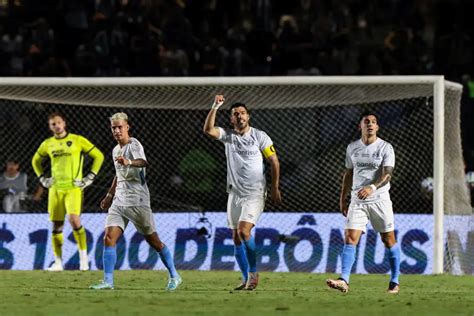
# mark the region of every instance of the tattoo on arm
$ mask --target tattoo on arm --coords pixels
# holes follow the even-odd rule
[[[383,167],[382,173],[381,177],[373,184],[375,185],[377,189],[384,186],[385,185],[391,180],[394,168],[386,166],[387,167]]]

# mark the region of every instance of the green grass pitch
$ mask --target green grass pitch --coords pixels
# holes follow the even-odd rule
[[[351,279],[351,289],[347,295],[326,288],[325,279],[336,275],[297,273],[280,273],[262,272],[258,289],[254,292],[230,290],[239,283],[237,272],[212,271],[181,271],[185,283],[175,292],[169,293],[164,290],[167,278],[164,271],[116,271],[115,283],[116,289],[112,291],[95,291],[87,289],[89,285],[101,279],[102,275],[101,271],[87,272],[71,271],[56,273],[41,271],[0,271],[0,315],[161,315],[354,315],[474,315],[474,276],[459,277],[445,275],[435,276],[401,275],[402,285],[400,295],[390,295],[385,292],[388,282],[388,275],[353,275]]]

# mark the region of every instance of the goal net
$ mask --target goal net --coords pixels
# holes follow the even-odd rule
[[[47,211],[46,193],[40,201],[30,199],[38,184],[31,167],[31,158],[42,141],[51,136],[47,126],[47,115],[56,110],[66,115],[69,132],[84,135],[105,153],[106,160],[94,184],[85,191],[83,222],[88,231],[92,268],[101,268],[101,233],[105,216],[98,206],[114,175],[111,152],[115,144],[110,131],[108,118],[117,111],[125,111],[130,117],[133,135],[141,141],[150,164],[147,176],[159,233],[164,240],[173,245],[178,267],[184,269],[236,269],[232,255],[230,234],[226,227],[226,166],[223,146],[202,134],[202,127],[215,94],[224,94],[227,102],[218,113],[217,126],[229,126],[229,105],[235,101],[245,102],[251,111],[251,125],[267,132],[274,142],[281,164],[281,186],[284,202],[279,208],[268,204],[256,231],[257,242],[261,249],[259,264],[262,270],[283,271],[339,272],[343,239],[344,219],[337,210],[346,146],[360,136],[357,119],[363,110],[370,109],[378,114],[380,128],[379,136],[394,145],[396,160],[391,195],[396,215],[397,238],[402,250],[401,273],[437,273],[474,274],[474,239],[472,210],[465,185],[460,134],[460,109],[461,87],[437,77],[290,77],[230,78],[93,78],[46,78],[34,79],[6,78],[0,79],[0,158],[3,163],[11,156],[20,161],[22,171],[28,175],[29,193],[21,203],[24,213],[0,214],[0,266],[4,268],[43,269],[51,258],[48,216],[40,213]],[[385,273],[389,271],[388,257],[377,234],[370,227],[359,244],[354,273]],[[160,268],[156,258],[130,228],[121,243],[122,268]],[[69,268],[77,267],[77,255],[72,237],[64,246]],[[86,158],[85,173],[91,162]],[[9,190],[2,190],[2,197],[9,194]],[[66,234],[71,231],[66,224]]]

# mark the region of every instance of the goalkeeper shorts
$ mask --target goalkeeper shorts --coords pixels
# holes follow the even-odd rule
[[[80,215],[82,210],[82,206],[83,194],[82,190],[79,188],[66,189],[66,190],[57,189],[53,186],[49,188],[48,197],[48,210],[51,221],[64,221],[66,214]]]

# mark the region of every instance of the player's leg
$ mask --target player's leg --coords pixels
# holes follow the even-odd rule
[[[48,209],[50,220],[52,223],[52,247],[55,259],[53,264],[46,269],[49,271],[63,271],[62,254],[62,246],[64,242],[63,229],[64,225],[65,211],[63,197],[55,188],[50,188],[48,194]]]
[[[112,289],[114,288],[114,271],[117,259],[116,246],[117,241],[126,229],[129,220],[123,216],[123,207],[112,206],[109,209],[106,220],[104,240],[103,257],[103,261],[104,279],[97,284],[90,285],[90,288],[95,290]]]
[[[173,257],[169,249],[160,239],[157,233],[155,232],[144,236],[146,240],[151,247],[157,251],[164,265],[167,269],[169,274],[169,279],[166,288],[169,291],[173,291],[177,289],[182,282],[182,278],[178,273],[175,267]]]
[[[343,250],[341,256],[342,261],[341,276],[337,279],[330,279],[326,280],[327,285],[344,293],[348,292],[349,288],[350,276],[355,260],[356,251],[357,245],[363,232],[365,232],[366,226],[368,222],[368,216],[364,207],[364,205],[351,203],[349,207],[345,229],[345,237]]]
[[[91,285],[90,288],[97,290],[106,290],[114,288],[114,271],[117,259],[116,246],[117,241],[123,233],[122,227],[117,226],[109,226],[105,228],[104,242],[103,257],[103,264],[104,278],[99,283]]]
[[[73,230],[73,234],[78,248],[80,261],[80,265],[79,270],[84,271],[89,270],[89,264],[87,246],[87,240],[85,228],[81,224],[80,214],[81,214],[82,207],[83,191],[79,188],[74,188],[67,191],[65,195],[65,202],[66,212],[68,215],[68,219],[71,226]]]
[[[237,263],[241,271],[242,277],[241,283],[234,288],[234,290],[243,290],[247,284],[248,276],[248,265],[249,267],[245,246],[242,242],[237,230],[238,226],[239,219],[241,214],[241,206],[238,202],[238,197],[234,194],[230,193],[228,198],[227,209],[227,219],[228,227],[232,230],[232,234],[234,245],[234,254]]]
[[[251,198],[246,198],[242,203],[242,212],[239,220],[238,229],[238,233],[245,246],[249,267],[249,275],[245,290],[253,290],[257,288],[259,277],[257,271],[257,253],[255,239],[251,232],[252,229],[255,225],[263,211],[264,205],[264,197],[253,197]]]
[[[169,273],[169,278],[166,289],[170,291],[175,291],[182,282],[182,279],[176,270],[173,258],[169,249],[160,239],[156,231],[156,226],[153,214],[151,208],[142,206],[137,207],[131,207],[127,208],[126,216],[133,222],[138,232],[144,235],[145,239],[150,246],[157,251],[162,261]]]
[[[387,292],[393,294],[397,294],[400,289],[399,283],[400,267],[400,249],[396,241],[396,238],[394,230],[394,220],[392,202],[388,200],[389,201],[382,201],[374,204],[372,208],[371,221],[372,225],[376,231],[380,232],[381,239],[388,251],[389,255],[389,260],[391,271],[391,276]]]

